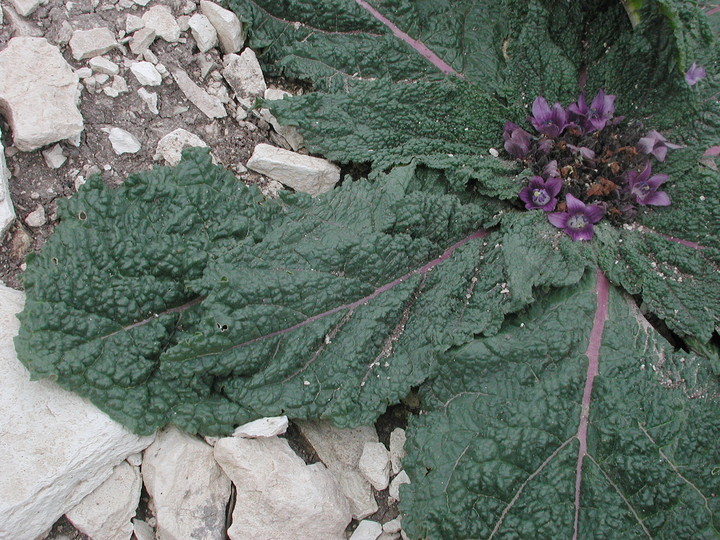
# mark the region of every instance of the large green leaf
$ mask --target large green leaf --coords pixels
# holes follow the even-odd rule
[[[596,281],[591,274],[578,285],[548,295],[523,314],[508,320],[499,335],[474,341],[442,357],[438,374],[422,395],[427,413],[411,419],[408,456],[404,462],[413,482],[401,489],[401,504],[406,514],[402,524],[412,538],[663,538],[720,538],[720,445],[718,381],[695,355],[676,351],[646,322],[632,301],[618,292],[599,274]]]

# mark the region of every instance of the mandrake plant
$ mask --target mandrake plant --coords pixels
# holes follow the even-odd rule
[[[34,377],[48,377],[82,395],[137,433],[150,433],[170,422],[193,434],[225,435],[242,422],[268,415],[329,419],[341,428],[370,423],[415,388],[422,411],[409,419],[406,468],[412,482],[400,490],[404,529],[412,538],[720,538],[720,356],[720,174],[715,163],[720,135],[719,14],[694,1],[436,0],[232,0],[231,6],[250,27],[249,46],[259,53],[266,72],[312,83],[313,92],[265,104],[282,123],[299,127],[309,150],[342,164],[365,164],[368,178],[346,178],[337,190],[317,197],[286,193],[271,201],[212,163],[206,151],[189,149],[180,165],[131,175],[120,189],[108,189],[96,178],[60,208],[62,223],[24,275],[27,300],[16,348]]]

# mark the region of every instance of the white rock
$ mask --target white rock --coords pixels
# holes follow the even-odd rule
[[[132,63],[130,70],[133,73],[140,84],[144,86],[158,86],[162,84],[162,77],[153,64],[146,61]]]
[[[159,111],[157,107],[158,99],[157,93],[148,91],[142,87],[137,90],[139,96],[153,114],[159,114]]]
[[[399,532],[397,533],[388,533],[384,532],[379,536],[378,536],[377,540],[396,540],[400,539],[401,536]]]
[[[74,31],[69,43],[75,60],[80,60],[96,56],[101,55],[117,47],[118,45],[114,35],[109,29],[104,27],[87,30],[78,30]]]
[[[93,73],[92,69],[88,67],[85,67],[75,70],[75,74],[81,79],[85,79],[90,77],[94,74]]]
[[[122,77],[116,74],[113,78],[112,88],[120,94],[128,91],[127,81]]]
[[[218,34],[208,18],[204,15],[196,13],[189,19],[188,23],[199,50],[204,53],[217,46],[218,42]]]
[[[156,55],[149,49],[147,49],[143,51],[142,55],[145,60],[153,64],[154,65],[158,63],[158,59]]]
[[[105,73],[99,73],[94,76],[96,83],[101,85],[106,83],[109,79],[109,75]]]
[[[183,15],[177,18],[177,20],[178,27],[179,27],[181,32],[185,32],[189,30],[190,28],[189,22],[190,18],[191,17],[187,15]]]
[[[173,43],[178,41],[180,37],[180,29],[170,9],[164,5],[155,5],[143,14],[142,18],[145,27],[154,30],[157,36],[168,42]]]
[[[155,66],[157,70],[161,75],[163,78],[170,75],[169,71],[168,70],[164,64],[158,62]]]
[[[0,24],[1,26],[4,22],[4,17],[2,7],[2,3],[0,3]],[[0,238],[1,240],[1,235]]]
[[[92,58],[88,62],[89,67],[91,68],[93,72],[114,76],[119,74],[119,65],[102,56],[97,56]]]
[[[62,147],[58,144],[49,149],[42,151],[42,154],[46,164],[49,168],[56,169],[60,167],[64,164],[68,157],[63,153]]]
[[[142,28],[134,33],[130,42],[130,48],[132,53],[136,55],[143,54],[156,38],[156,34],[155,30],[148,28]]]
[[[354,519],[362,519],[376,512],[378,507],[373,494],[371,486],[358,470],[358,465],[364,446],[365,442],[377,442],[377,435],[373,427],[361,427],[353,429],[340,429],[325,421],[297,421],[303,434],[314,448],[318,456],[338,480],[343,492],[350,502],[352,512]]]
[[[194,538],[225,540],[225,508],[231,496],[230,480],[214,460],[213,447],[198,439],[182,432],[176,428],[170,427],[158,433],[156,440],[145,452],[142,467],[143,480],[151,499],[151,507],[155,510],[158,540],[178,540]]]
[[[295,126],[285,126],[281,125],[268,109],[262,108],[259,112],[260,117],[272,125],[277,134],[280,135],[285,142],[284,147],[296,151],[304,145],[304,141],[302,136]],[[268,101],[278,100],[291,95],[290,93],[283,90],[275,89],[267,89],[264,94],[264,99]]]
[[[222,118],[227,116],[227,112],[221,101],[217,98],[210,95],[191,80],[185,71],[178,69],[171,73],[178,86],[188,99],[209,118]]]
[[[119,93],[119,92],[113,88],[111,87],[106,87],[102,89],[103,93],[112,98],[118,97]]]
[[[390,460],[388,452],[383,443],[377,442],[366,442],[363,449],[359,462],[359,470],[363,475],[373,486],[376,490],[381,491],[387,488],[389,483],[390,469]]]
[[[8,0],[18,14],[24,17],[26,17],[33,13],[40,5],[46,4],[49,0]]]
[[[282,416],[278,417],[268,417],[259,419],[240,426],[233,431],[233,437],[252,438],[273,437],[285,433],[289,424],[287,416]]]
[[[134,0],[135,4],[145,7],[151,0]]]
[[[248,48],[246,48],[241,55],[231,54],[224,56],[223,61],[224,68],[222,74],[235,93],[242,98],[263,97],[267,88],[262,71],[254,51]]]
[[[233,53],[239,51],[243,46],[246,36],[246,32],[236,14],[221,7],[217,4],[206,0],[201,0],[200,4],[200,8],[202,12],[209,20],[217,32],[222,48],[225,53]]]
[[[139,140],[133,135],[125,130],[115,127],[108,129],[108,136],[113,148],[114,152],[119,155],[126,153],[137,153],[141,147]]]
[[[394,533],[399,533],[402,527],[400,518],[395,518],[383,524],[382,528],[383,532],[391,534]]]
[[[393,479],[390,484],[389,489],[389,496],[394,499],[398,501],[400,500],[400,496],[399,491],[401,485],[410,483],[410,480],[406,472],[402,470]]]
[[[6,165],[4,150],[0,136],[0,243],[15,219],[14,207],[12,203],[9,188],[10,173]]]
[[[44,38],[14,37],[0,54],[0,98],[8,121],[12,126],[14,146],[22,151],[31,151],[51,143],[71,137],[79,136],[83,129],[83,119],[76,105],[79,98],[78,77],[62,56],[58,48],[49,44]]]
[[[369,520],[362,520],[351,536],[349,540],[375,540],[383,533],[382,525],[377,522]]]
[[[206,143],[196,135],[181,128],[178,128],[161,138],[158,143],[154,157],[155,160],[163,159],[168,165],[172,166],[176,165],[180,162],[182,150],[191,147],[207,147]]]
[[[390,433],[389,450],[392,468],[392,474],[398,474],[402,468],[402,459],[405,455],[404,445],[406,440],[405,430],[401,428],[396,428]]]
[[[15,316],[24,306],[24,293],[0,286],[0,369],[3,389],[0,395],[0,408],[3,420],[0,429],[0,538],[17,539],[38,537],[51,527],[54,522],[110,477],[112,470],[128,456],[143,450],[151,443],[153,438],[136,436],[112,420],[89,402],[47,380],[30,381],[28,371],[17,359],[12,342],[20,326]]]
[[[350,508],[337,483],[330,472],[321,464],[306,465],[290,448],[287,440],[279,438],[246,439],[232,437],[220,439],[215,446],[215,458],[231,479],[237,490],[237,502],[232,518],[232,525],[227,532],[231,540],[249,539],[284,540],[292,538],[334,540],[343,540],[345,528],[351,519]]]
[[[247,164],[248,168],[284,184],[298,191],[304,192],[314,196],[331,190],[340,178],[340,168],[325,159],[303,155],[266,144],[260,144],[255,147],[253,154]],[[363,452],[361,447],[359,453]]]
[[[142,463],[142,455],[141,453],[138,453],[131,455],[126,458],[126,462],[131,465],[135,467],[139,467]]]
[[[137,539],[138,540],[156,540],[155,533],[152,527],[142,520],[137,519],[133,519],[133,531]]]
[[[141,494],[142,484],[139,467],[135,467],[124,461],[114,468],[111,476],[102,484],[65,515],[70,522],[80,531],[95,540],[129,540],[133,532],[132,518],[135,516]]]
[[[128,15],[126,19],[126,23],[125,28],[127,34],[132,34],[132,33],[145,27],[145,24],[142,18],[135,15]]]
[[[25,222],[28,226],[33,227],[39,227],[43,226],[47,222],[44,207],[41,205],[37,205],[36,209],[25,217]]]

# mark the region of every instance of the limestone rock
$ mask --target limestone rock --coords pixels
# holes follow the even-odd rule
[[[144,23],[146,28],[154,30],[157,36],[166,41],[171,43],[178,42],[180,35],[180,29],[172,13],[168,7],[164,5],[155,5],[146,12],[142,17]]]
[[[172,72],[172,76],[185,96],[199,109],[210,118],[222,118],[227,116],[227,112],[221,101],[216,97],[212,96],[192,81],[185,71],[178,69]]]
[[[402,468],[402,459],[405,455],[404,445],[406,440],[405,430],[401,428],[397,428],[392,431],[390,435],[389,450],[392,468],[392,474],[398,474]]]
[[[233,53],[239,51],[243,46],[246,36],[246,31],[235,13],[221,7],[216,3],[205,0],[201,0],[200,5],[201,12],[207,17],[217,32],[222,48],[225,53]]]
[[[98,73],[114,76],[119,74],[119,65],[102,56],[97,56],[92,58],[88,62],[89,67],[91,68],[93,72]]]
[[[225,540],[225,509],[231,494],[230,481],[215,461],[212,447],[199,439],[186,434],[173,426],[158,433],[156,441],[145,451],[142,467],[142,475],[155,512],[158,540],[180,540],[194,538],[206,540]]]
[[[132,33],[145,27],[145,24],[142,18],[131,14],[127,16],[125,29],[127,34],[132,34]]]
[[[47,222],[45,211],[43,205],[37,205],[36,209],[32,213],[28,214],[24,221],[29,226],[34,228],[43,226]]]
[[[158,86],[162,84],[162,77],[153,64],[146,61],[134,62],[130,67],[131,72],[133,73],[140,84],[144,86]]]
[[[109,29],[104,27],[87,30],[78,30],[74,31],[69,43],[75,60],[80,60],[96,56],[101,55],[117,47],[118,45],[114,35]]]
[[[133,135],[127,131],[116,127],[108,129],[108,136],[113,148],[114,152],[119,155],[126,153],[137,153],[141,147],[139,140]]]
[[[137,90],[139,96],[153,114],[159,114],[159,111],[157,107],[158,99],[157,93],[153,92],[148,92],[143,86]]]
[[[0,54],[0,102],[3,102],[6,118],[12,127],[14,144],[20,151],[31,151],[60,140],[79,136],[83,129],[83,119],[76,105],[79,98],[78,77],[62,56],[58,48],[50,44],[45,38],[15,37],[9,41],[8,45]]]
[[[215,458],[231,479],[237,490],[237,501],[228,535],[231,540],[258,538],[265,540],[285,540],[291,538],[341,540],[345,539],[344,530],[352,518],[347,499],[343,495],[331,473],[321,464],[306,465],[290,448],[287,440],[279,438],[246,439],[231,437],[219,439],[215,446]]]
[[[375,540],[382,534],[383,530],[382,525],[377,522],[369,520],[362,520],[351,536],[349,540]]]
[[[226,55],[223,59],[224,68],[222,72],[223,76],[234,91],[236,95],[242,98],[246,98],[263,97],[267,88],[263,73],[260,66],[255,53],[251,49],[246,48],[241,55],[233,54]]]
[[[303,155],[266,144],[260,144],[255,147],[253,154],[247,164],[248,168],[284,184],[298,191],[304,192],[314,196],[331,190],[340,179],[340,168],[325,159]]]
[[[359,462],[359,470],[363,475],[373,486],[376,490],[381,491],[387,488],[389,483],[390,469],[390,460],[388,452],[384,445],[379,442],[366,442],[363,449]]]
[[[0,286],[0,371],[3,379],[0,406],[3,421],[0,425],[0,516],[0,538],[36,538],[47,530],[59,518],[110,477],[112,470],[128,456],[143,450],[152,442],[153,437],[140,437],[131,433],[87,401],[47,380],[30,381],[28,371],[17,359],[12,340],[20,327],[15,315],[24,305],[24,293]]]
[[[68,519],[78,530],[96,540],[129,540],[133,532],[132,518],[135,516],[141,494],[142,484],[139,467],[134,467],[125,461],[114,467],[111,477],[85,498],[76,506],[65,515]]]
[[[400,500],[400,496],[399,491],[401,485],[411,483],[411,482],[406,472],[403,469],[391,482],[389,488],[389,496],[394,499],[398,501]]]
[[[349,500],[354,518],[362,519],[376,512],[378,507],[372,492],[371,486],[358,470],[358,465],[364,446],[366,442],[379,442],[374,427],[361,427],[353,429],[340,429],[325,421],[298,421],[299,428],[313,447],[321,460],[335,476],[341,487],[343,492]]]
[[[207,147],[206,143],[196,135],[181,128],[179,128],[162,137],[158,143],[154,157],[155,160],[164,159],[166,164],[172,166],[176,165],[180,162],[182,150],[191,147]]]
[[[279,417],[268,417],[259,419],[245,424],[235,429],[233,433],[233,437],[252,438],[263,438],[276,436],[285,433],[289,424],[287,416],[281,416]]]
[[[137,539],[138,540],[156,540],[155,533],[152,527],[146,522],[142,520],[137,519],[133,519],[133,531]]]
[[[148,28],[142,28],[134,33],[130,42],[130,47],[132,54],[139,55],[144,53],[156,38],[156,34],[155,30]]]
[[[10,171],[7,168],[4,153],[4,148],[0,140],[0,243],[15,219],[14,207],[12,203],[9,188]]]
[[[295,151],[299,150],[304,144],[303,138],[299,131],[293,126],[284,126],[280,124],[276,118],[272,115],[268,109],[262,108],[259,112],[260,117],[269,123],[285,144],[280,144],[285,148]],[[289,92],[277,89],[267,89],[264,93],[264,99],[267,101],[278,100],[291,95]]]
[[[5,21],[13,28],[15,37],[44,37],[44,30],[36,24],[21,16],[9,5],[5,4],[3,9],[4,15],[8,19]]]
[[[189,19],[188,23],[197,46],[200,51],[204,53],[217,46],[218,42],[218,34],[208,18],[204,15],[196,13]]]
[[[20,15],[26,17],[33,13],[40,5],[46,4],[48,0],[9,0],[10,4],[14,7],[16,12]]]
[[[46,164],[49,168],[56,169],[60,167],[64,164],[67,159],[67,157],[63,152],[62,148],[58,143],[51,148],[43,151],[42,154]]]
[[[395,518],[395,519],[385,522],[382,527],[383,532],[390,534],[396,533],[400,533],[401,529],[401,521],[399,518]]]

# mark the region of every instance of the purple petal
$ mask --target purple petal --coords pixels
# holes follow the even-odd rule
[[[506,122],[503,129],[503,136],[505,140],[508,140],[517,129],[521,128],[516,124],[512,122]]]
[[[706,72],[704,68],[700,66],[699,67],[695,61],[690,68],[686,71],[685,78],[686,82],[691,86],[695,85],[698,81],[702,79],[706,76]]]
[[[534,189],[545,189],[546,185],[545,186],[545,181],[542,177],[538,176],[533,176],[529,181],[528,186],[529,188]]]
[[[664,144],[662,143],[656,147],[651,153],[658,159],[658,161],[662,162],[664,161],[667,154],[668,147]]]
[[[635,176],[633,181],[631,181],[631,185],[641,182],[647,182],[649,178],[652,171],[651,166],[649,160],[646,164],[644,169]]]
[[[563,183],[561,178],[553,177],[547,179],[545,183],[545,188],[548,193],[551,197],[556,197],[559,193],[562,188]]]
[[[533,188],[528,186],[520,190],[518,194],[519,198],[526,204],[526,209],[530,210],[534,208],[532,200],[532,194]]]
[[[648,179],[647,183],[654,191],[663,183],[669,179],[669,175],[665,174],[657,174]]]
[[[652,153],[656,142],[655,137],[647,136],[640,139],[637,144],[636,147],[640,152],[644,154],[648,154]]]
[[[535,100],[532,106],[532,112],[535,119],[541,122],[550,118],[551,112],[550,108],[547,102],[544,97],[538,96]]]
[[[571,194],[566,194],[566,201],[567,209],[569,214],[573,214],[584,213],[586,206],[583,202],[578,199]]]
[[[546,212],[550,212],[554,210],[557,205],[558,200],[556,199],[558,198],[553,197],[547,204],[541,207],[537,208]]]
[[[543,175],[548,178],[551,177],[559,177],[560,175],[559,170],[557,164],[557,160],[551,160],[543,169]]]
[[[650,193],[640,204],[646,205],[663,206],[667,206],[671,205],[671,201],[669,197],[666,192],[661,192]]]
[[[594,230],[592,224],[590,224],[582,229],[572,229],[568,228],[564,231],[570,236],[573,241],[590,241],[593,237]]]
[[[547,214],[548,219],[551,224],[558,228],[565,229],[567,225],[567,220],[569,216],[568,212],[558,212],[554,213]]]
[[[604,214],[604,209],[597,205],[588,205],[585,209],[585,216],[589,219],[591,223],[596,223],[601,220]]]

